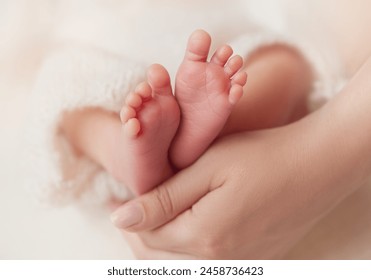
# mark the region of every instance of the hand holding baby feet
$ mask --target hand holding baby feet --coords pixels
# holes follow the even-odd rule
[[[178,127],[180,117],[179,108],[172,92],[169,75],[165,68],[160,65],[156,64],[150,67],[147,75],[148,81],[138,85],[134,92],[127,97],[125,106],[122,109],[120,115],[123,126],[121,135],[120,144],[123,150],[119,156],[122,156],[120,167],[122,181],[136,194],[143,194],[159,184],[173,174],[172,168],[169,162],[168,155],[169,147]]]
[[[175,166],[179,168],[183,168],[193,163],[207,148],[220,132],[227,120],[234,106],[242,96],[247,77],[244,71],[239,72],[243,65],[243,59],[239,56],[234,56],[231,58],[233,51],[229,46],[225,45],[219,48],[213,55],[210,61],[207,61],[211,40],[210,36],[205,31],[197,30],[190,36],[187,47],[184,59],[178,70],[175,87],[175,95],[181,110],[181,120],[179,128],[171,147],[171,159]]]

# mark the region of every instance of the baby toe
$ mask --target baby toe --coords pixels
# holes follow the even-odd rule
[[[209,62],[214,63],[220,66],[224,67],[224,66],[233,53],[233,51],[231,47],[227,45],[224,45],[216,50],[216,51]]]
[[[158,64],[152,64],[148,70],[147,75],[148,81],[152,90],[154,94],[169,96],[170,94],[172,97],[172,92],[169,73],[168,72],[162,65]]]
[[[135,92],[141,96],[143,100],[149,100],[152,96],[152,89],[148,83],[146,82],[142,82],[135,88]]]
[[[138,108],[142,103],[142,97],[137,93],[130,93],[126,99],[126,105],[130,106],[134,108]]]
[[[184,60],[206,62],[208,56],[209,50],[211,43],[211,38],[209,34],[205,31],[203,30],[195,30],[191,35],[188,41],[187,47]]]
[[[128,120],[124,127],[124,131],[126,135],[130,137],[134,137],[138,135],[139,134],[141,129],[141,125],[138,119],[136,118],[132,118]]]
[[[225,66],[224,70],[226,74],[230,77],[231,77],[240,70],[243,65],[243,60],[241,56],[237,55],[235,56],[234,56],[229,60]]]
[[[246,84],[247,80],[247,73],[244,71],[243,71],[236,73],[233,77],[231,82],[233,83],[231,84],[236,84],[242,86],[244,86]]]
[[[234,84],[236,85],[232,85],[232,86],[229,93],[229,102],[233,105],[237,103],[239,101],[243,94],[243,87],[240,85]]]
[[[120,112],[120,118],[122,123],[126,123],[129,119],[136,117],[136,112],[133,108],[128,106],[124,106]]]

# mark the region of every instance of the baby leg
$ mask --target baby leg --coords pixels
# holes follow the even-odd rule
[[[154,65],[149,68],[147,81],[137,86],[136,91],[128,96],[121,112],[121,121],[117,114],[98,108],[87,108],[65,113],[61,123],[61,129],[70,142],[77,155],[83,155],[90,158],[110,173],[115,179],[129,187],[136,194],[144,193],[163,181],[174,173],[168,159],[168,152],[170,144],[178,127],[180,115],[178,106],[171,89],[169,76],[166,70],[160,65]]]
[[[312,88],[313,74],[310,66],[301,54],[291,47],[281,44],[277,44],[262,48],[253,53],[245,63],[243,70],[247,72],[249,76],[249,81],[244,88],[244,94],[238,103],[234,108],[227,122],[220,135],[253,130],[271,128],[284,125],[295,121],[308,114],[307,103],[307,97]]]

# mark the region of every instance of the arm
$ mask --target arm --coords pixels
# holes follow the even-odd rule
[[[224,138],[211,147],[194,165],[181,172],[158,188],[120,207],[112,215],[115,225],[133,233],[127,235],[135,252],[139,257],[154,258],[162,257],[187,258],[279,258],[298,240],[328,211],[362,184],[371,172],[371,120],[368,116],[371,100],[371,84],[368,79],[371,74],[371,62],[370,58],[345,89],[333,100],[320,110],[300,121],[284,127],[263,131],[239,134]]]

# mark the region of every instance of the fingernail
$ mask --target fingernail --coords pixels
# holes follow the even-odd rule
[[[143,212],[141,206],[137,203],[133,203],[121,207],[111,214],[111,218],[110,216],[112,222],[116,227],[124,229],[132,226],[141,222],[143,218]]]

